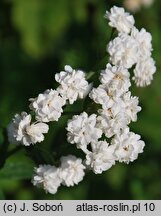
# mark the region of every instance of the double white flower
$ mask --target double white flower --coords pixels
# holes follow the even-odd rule
[[[87,147],[88,144],[97,140],[102,136],[102,130],[96,126],[96,116],[97,115],[93,114],[89,116],[88,115],[86,112],[84,112],[79,115],[74,115],[72,119],[68,121],[67,128],[66,128],[68,132],[67,134],[67,138],[68,142],[72,144],[76,143],[77,144],[77,148],[80,148],[85,151]]]
[[[86,157],[85,164],[91,169],[92,169],[95,174],[101,174],[102,172],[107,170],[112,167],[115,163],[116,158],[114,154],[115,148],[115,146],[110,145],[105,141],[100,141],[91,144],[92,150],[93,151],[89,151],[87,155],[86,153]]]
[[[84,170],[85,170],[86,167],[82,164],[82,159],[76,157],[72,155],[67,155],[69,156],[65,156],[61,157],[61,164],[60,173],[59,175],[62,180],[62,184],[68,186],[74,186],[74,184],[78,184],[81,180],[82,181],[85,174]]]
[[[115,6],[111,8],[110,12],[106,11],[106,15],[105,16],[108,20],[109,18],[109,24],[110,26],[115,28],[120,32],[122,32],[129,33],[135,22],[134,17],[128,13],[126,12],[125,12],[124,8],[120,8]]]
[[[39,187],[43,187],[43,189],[47,192],[52,193],[50,194],[55,194],[62,181],[62,180],[59,176],[59,169],[54,166],[48,165],[39,165],[39,167],[37,168],[35,168],[35,173],[32,180],[33,185]]]
[[[63,98],[64,98],[69,101],[70,104],[72,104],[79,98],[83,98],[89,93],[91,86],[92,85],[89,85],[85,78],[85,74],[84,72],[80,70],[76,70],[72,69],[73,68],[68,65],[66,65],[64,69],[66,70],[56,74],[55,76],[55,80],[61,85],[57,88],[57,90]]]
[[[65,99],[60,96],[58,92],[58,91],[50,89],[51,90],[46,90],[43,94],[39,94],[37,98],[31,99],[29,100],[33,103],[30,104],[30,108],[34,111],[36,115],[36,119],[43,122],[56,121],[60,118],[61,114],[63,111],[62,107],[65,105]]]
[[[137,41],[126,33],[120,33],[118,37],[116,37],[112,42],[111,40],[107,47],[107,51],[109,52],[110,56],[110,61],[115,65],[122,66],[128,69],[129,68],[130,68],[136,63],[138,59],[139,47]]]
[[[8,127],[8,134],[9,142],[14,143],[20,143],[26,146],[28,146],[31,144],[39,143],[43,141],[44,139],[44,133],[48,133],[49,128],[47,124],[40,122],[36,122],[31,124],[31,117],[30,113],[29,116],[26,112],[22,112],[21,115],[17,114],[16,113],[15,117]]]
[[[132,162],[137,159],[138,155],[138,154],[143,152],[143,149],[145,145],[145,144],[141,139],[140,141],[141,136],[132,132],[129,132],[129,128],[125,128],[127,129],[121,130],[123,131],[119,133],[115,135],[116,136],[112,139],[111,143],[115,148],[115,152],[116,160],[120,161],[118,162],[123,162],[127,163]]]

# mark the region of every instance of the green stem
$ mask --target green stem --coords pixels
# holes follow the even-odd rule
[[[100,57],[101,60],[94,65],[92,69],[92,70],[93,71],[88,74],[90,75],[87,75],[87,79],[89,79],[95,75],[94,71],[93,73],[94,70],[98,70],[99,69],[100,70],[102,66],[102,65],[106,64],[107,61],[109,56],[109,53],[105,53],[104,56],[103,55],[101,59]],[[115,28],[112,28],[111,35],[110,33],[109,43],[111,41],[116,31]]]
[[[113,27],[112,30],[109,40],[109,42],[112,40],[113,36],[116,31],[115,27],[114,29]]]
[[[18,146],[13,149],[7,152],[9,153],[6,154],[6,158],[7,158],[11,156],[17,152],[22,149],[23,146],[19,145],[21,146]]]

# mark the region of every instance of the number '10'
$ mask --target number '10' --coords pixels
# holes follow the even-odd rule
[[[144,204],[146,211],[154,211],[155,209],[155,204],[153,203],[147,204],[149,203],[146,203]]]

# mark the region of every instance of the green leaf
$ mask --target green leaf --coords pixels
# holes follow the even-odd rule
[[[0,179],[2,180],[6,179],[9,180],[7,179],[14,180],[18,180],[31,179],[33,172],[33,165],[32,163],[28,161],[28,162],[24,160],[20,160],[22,161],[7,161],[7,162],[4,167],[4,168],[0,170]]]

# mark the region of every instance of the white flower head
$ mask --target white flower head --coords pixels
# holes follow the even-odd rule
[[[68,132],[67,134],[67,138],[68,142],[72,144],[76,143],[77,144],[77,148],[82,148],[80,149],[85,150],[88,144],[91,142],[97,141],[102,135],[102,131],[101,129],[96,127],[96,116],[97,115],[93,114],[89,116],[88,115],[86,112],[84,112],[79,115],[74,115],[72,119],[68,121],[67,128],[66,128]]]
[[[96,88],[93,88],[91,92],[90,91],[89,96],[95,103],[103,105],[101,106],[106,109],[107,108],[111,107],[113,105],[114,101],[113,102],[113,97],[112,97],[107,93],[109,93],[106,86],[105,85],[101,85]]]
[[[36,119],[40,121],[46,122],[53,121],[58,121],[59,117],[60,119],[61,114],[63,111],[62,107],[65,105],[65,99],[60,96],[58,92],[58,91],[50,89],[51,90],[46,90],[43,94],[39,94],[37,98],[31,99],[29,100],[33,103],[30,104],[30,108],[36,113]]]
[[[62,180],[62,184],[68,186],[74,186],[74,184],[78,184],[81,180],[82,181],[85,174],[84,170],[85,168],[85,167],[82,163],[82,159],[76,157],[72,155],[67,155],[69,156],[65,156],[61,157],[61,166],[59,175]]]
[[[101,83],[106,85],[108,86],[113,79],[121,78],[119,79],[121,80],[127,79],[131,76],[130,75],[127,69],[122,67],[123,66],[112,66],[112,65],[108,63],[106,66],[106,69],[101,71],[100,78]]]
[[[156,71],[155,60],[154,62],[153,58],[149,57],[149,58],[142,60],[139,61],[136,66],[134,70],[134,75],[133,80],[135,81],[136,85],[142,87],[150,85],[152,80],[153,80],[153,75]]]
[[[138,154],[143,152],[143,149],[145,145],[145,144],[141,139],[140,141],[141,136],[132,132],[129,132],[129,128],[125,128],[127,129],[121,130],[123,131],[118,134],[116,134],[114,138],[113,138],[111,143],[115,146],[115,156],[116,156],[118,161],[128,163],[133,161],[137,159],[138,158]]]
[[[16,114],[14,120],[13,118],[13,122],[9,124],[8,131],[8,137],[10,142],[16,143],[20,143],[26,146],[29,146],[30,144],[34,144],[38,142],[38,143],[43,141],[44,140],[44,136],[43,134],[48,132],[49,128],[47,124],[39,122],[37,123],[32,123],[31,125],[31,117],[30,113],[29,116],[26,112],[22,112],[21,115]]]
[[[89,85],[85,78],[85,74],[83,71],[79,70],[75,70],[70,67],[71,66],[66,65],[65,67],[65,71],[61,71],[60,73],[55,74],[55,79],[60,85],[57,89],[57,90],[62,96],[64,98],[67,100],[69,100],[69,103],[72,104],[79,98],[83,98],[89,93],[91,86],[92,85]]]
[[[110,145],[105,141],[98,141],[100,142],[93,143],[91,144],[92,148],[92,152],[89,152],[86,156],[85,164],[92,169],[95,174],[99,174],[109,169],[115,164],[115,160],[114,151],[115,150],[114,146]]]
[[[113,92],[112,94],[116,96],[114,97],[119,97],[128,90],[131,85],[130,79],[130,75],[127,69],[121,66],[112,66],[111,64],[107,64],[106,67],[106,69],[101,72],[100,76],[100,80],[103,85],[106,85],[109,92]]]
[[[151,56],[152,46],[152,42],[151,44],[152,38],[152,37],[150,33],[148,32],[143,28],[139,31],[136,27],[133,27],[131,34],[132,37],[138,42],[139,46],[139,54],[140,58],[144,58],[144,59]]]
[[[106,13],[105,17],[109,20],[109,24],[110,26],[115,28],[120,32],[129,33],[135,22],[134,17],[128,13],[126,12],[125,12],[124,8],[120,7],[117,7],[115,6],[111,8],[110,12],[106,11]]]
[[[110,55],[110,61],[115,65],[121,66],[125,68],[130,68],[138,61],[139,55],[139,47],[138,43],[135,39],[128,35],[124,33],[121,33],[121,34],[109,43],[107,47],[107,50]]]
[[[54,167],[56,166],[46,165],[39,165],[39,167],[37,168],[35,168],[35,173],[32,180],[33,185],[39,187],[43,187],[43,189],[47,192],[52,193],[50,194],[55,194],[62,181],[60,177],[59,176],[59,168]]]
[[[118,101],[114,103],[112,107],[107,109],[102,109],[98,110],[98,113],[101,115],[97,117],[97,127],[101,128],[106,137],[110,138],[111,137],[116,134],[120,132],[120,129],[122,129],[126,127],[128,123],[127,118],[126,118],[122,103],[123,103],[121,99],[118,99]]]

